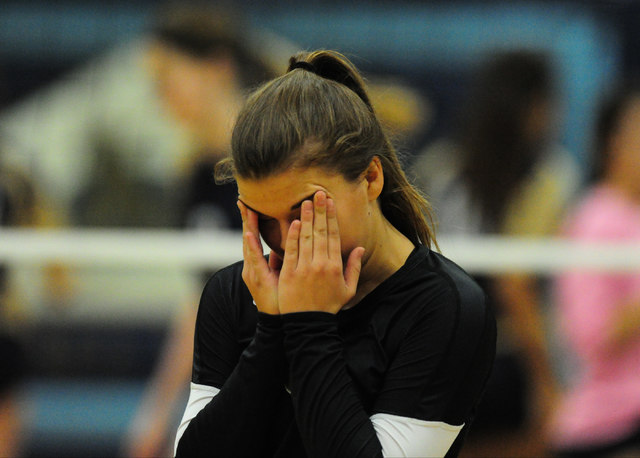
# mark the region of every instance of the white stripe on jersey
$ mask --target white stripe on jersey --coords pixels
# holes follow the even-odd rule
[[[377,436],[381,444],[384,457],[444,457],[464,425],[457,426],[437,421],[427,421],[406,417],[388,414],[378,413],[370,417]]]
[[[186,408],[179,426],[176,436],[174,447],[174,456],[176,455],[178,443],[183,434],[190,422],[220,391],[219,389],[212,386],[193,383],[190,383],[190,393]]]

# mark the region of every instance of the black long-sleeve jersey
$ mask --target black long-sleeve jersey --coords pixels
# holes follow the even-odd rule
[[[493,364],[496,334],[495,319],[486,304],[484,292],[463,270],[440,254],[420,245],[411,254],[403,266],[356,305],[335,315],[323,312],[304,312],[275,316],[258,312],[248,290],[241,277],[242,263],[236,263],[218,272],[208,281],[201,298],[196,327],[192,383],[218,388],[219,392],[190,421],[178,442],[177,456],[311,457],[339,457],[382,456],[383,447],[371,417],[383,414],[423,422],[437,422],[448,425],[464,425],[446,456],[454,456],[458,453]]]

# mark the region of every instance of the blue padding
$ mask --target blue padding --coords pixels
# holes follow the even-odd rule
[[[28,382],[25,388],[25,397],[28,411],[26,430],[27,441],[34,448],[41,448],[49,443],[66,443],[70,445],[95,441],[99,443],[117,443],[125,432],[132,418],[144,388],[144,383],[139,381],[70,380],[37,380]]]

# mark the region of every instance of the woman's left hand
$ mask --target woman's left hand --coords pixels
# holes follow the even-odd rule
[[[360,247],[353,249],[349,256],[346,267],[343,272],[340,236],[334,202],[322,191],[318,191],[314,196],[313,202],[307,200],[302,203],[300,220],[296,220],[290,225],[285,246],[285,253],[278,285],[278,303],[281,314],[306,311],[323,311],[335,314],[354,297],[357,288],[364,248]]]

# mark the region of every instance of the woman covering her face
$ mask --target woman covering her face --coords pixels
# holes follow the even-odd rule
[[[238,186],[238,204],[243,220],[243,261],[218,271],[206,284],[199,307],[195,341],[191,394],[176,440],[176,456],[268,456],[293,457],[420,456],[455,456],[459,452],[491,368],[495,352],[495,322],[482,290],[462,269],[430,248],[434,243],[429,205],[406,180],[393,147],[381,128],[359,73],[344,56],[326,50],[292,56],[288,73],[263,85],[249,97],[233,129],[231,158],[218,166],[218,178],[233,178]],[[266,243],[271,253],[264,257],[261,239]]]

